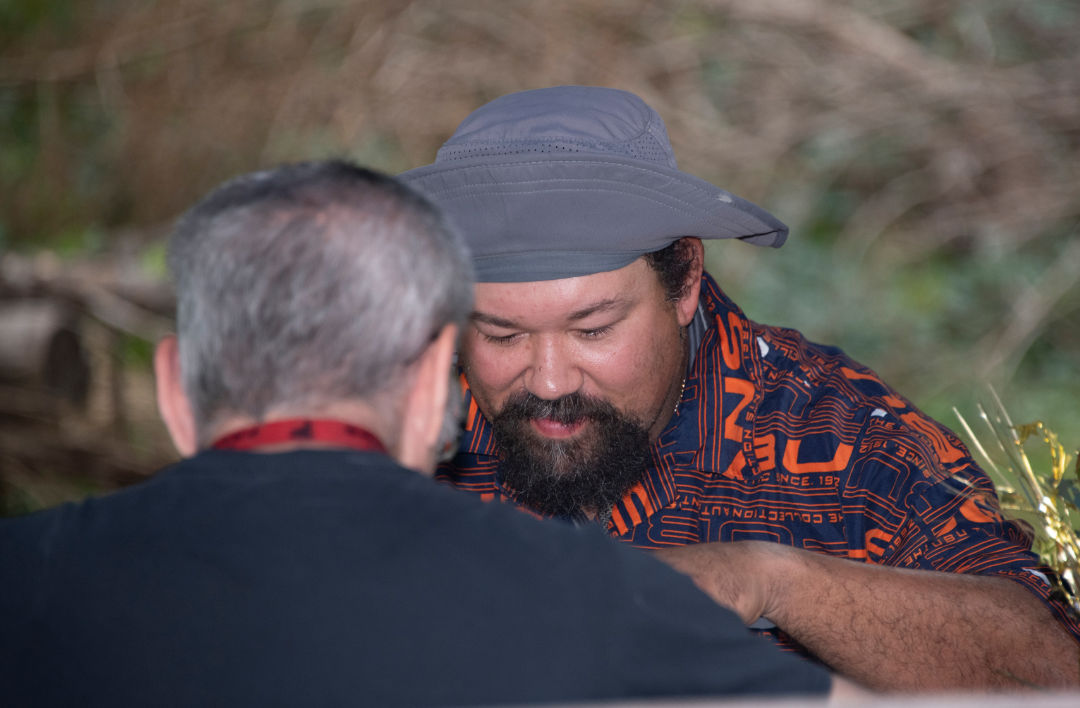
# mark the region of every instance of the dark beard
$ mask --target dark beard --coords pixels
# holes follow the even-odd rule
[[[621,414],[608,402],[574,393],[554,400],[543,400],[526,391],[509,397],[503,408],[491,421],[500,452],[502,480],[525,506],[546,515],[572,519],[582,518],[585,511],[601,515],[622,498],[632,485],[644,477],[649,457],[649,438],[647,430],[635,421]],[[593,423],[582,437],[567,440],[552,440],[541,437],[531,428],[529,420],[546,417],[564,424],[572,424],[584,418]]]

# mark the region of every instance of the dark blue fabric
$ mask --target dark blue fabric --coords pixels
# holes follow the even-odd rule
[[[614,698],[634,695],[823,692],[830,681],[823,670],[777,651],[746,631],[733,615],[713,604],[686,579],[638,551],[616,545],[597,532],[536,520],[506,506],[486,504],[408,471],[376,453],[308,451],[269,455],[212,451],[164,470],[148,482],[110,496],[0,522],[0,694],[7,705],[443,705]]]

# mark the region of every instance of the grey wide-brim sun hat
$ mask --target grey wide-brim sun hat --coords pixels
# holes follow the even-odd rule
[[[407,171],[399,177],[437,205],[460,232],[472,251],[478,282],[524,282],[574,277],[623,268],[644,254],[659,250],[685,235],[708,239],[740,239],[757,245],[779,247],[786,239],[788,227],[761,207],[678,170],[664,123],[657,113],[633,93],[603,87],[563,86],[509,94],[489,102],[468,116],[438,152],[434,164]]]

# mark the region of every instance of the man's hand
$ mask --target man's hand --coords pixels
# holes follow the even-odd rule
[[[765,542],[706,543],[658,551],[657,556],[688,576],[717,602],[734,610],[747,624],[765,616],[840,674],[878,690],[934,690],[1080,686],[1080,646],[1036,597],[1016,583],[1003,578],[924,571],[872,565]]]

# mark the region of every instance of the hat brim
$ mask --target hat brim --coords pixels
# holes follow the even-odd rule
[[[436,204],[472,248],[478,282],[521,282],[567,278],[618,269],[687,235],[705,239],[738,239],[762,246],[780,247],[786,239],[788,228],[763,208],[686,173],[657,164],[618,156],[579,155],[563,153],[539,153],[532,155],[483,156],[436,163],[402,173],[398,177]]]

